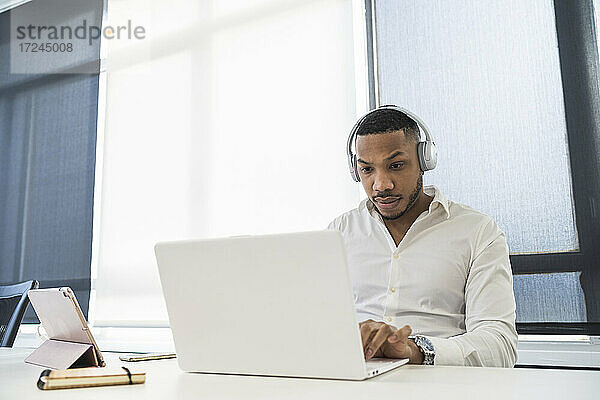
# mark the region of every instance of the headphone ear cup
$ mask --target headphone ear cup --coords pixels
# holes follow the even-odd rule
[[[357,156],[354,154],[353,153],[352,160],[353,167],[352,172],[353,170],[352,176],[355,182],[360,182],[360,177],[358,172],[357,163]]]
[[[434,142],[430,141],[423,142],[419,142],[418,147],[418,155],[420,167],[423,172],[427,171],[432,170],[436,167],[437,163],[437,152],[436,147]]]
[[[428,171],[427,170],[427,163],[425,157],[425,144],[427,143],[422,141],[418,143],[417,152],[419,165],[422,172]]]

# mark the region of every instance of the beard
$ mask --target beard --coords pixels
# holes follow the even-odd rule
[[[421,191],[423,183],[423,178],[422,173],[418,179],[415,187],[409,196],[408,202],[405,208],[401,211],[393,215],[389,216],[383,215],[376,205],[376,202],[372,201],[378,214],[385,220],[395,220],[401,217],[409,210],[413,207],[417,200]]]

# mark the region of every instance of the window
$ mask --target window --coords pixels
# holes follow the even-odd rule
[[[60,0],[49,0],[42,2],[32,2],[0,14],[0,188],[0,283],[8,284],[31,279],[39,280],[42,288],[48,287],[69,286],[73,288],[86,316],[90,291],[90,268],[92,233],[92,213],[97,116],[98,74],[25,74],[11,71],[10,32],[11,22],[17,19],[25,20],[32,15],[49,15],[46,11],[60,7],[59,20],[46,19],[47,24],[77,23],[81,21],[80,10],[88,14],[87,24],[100,24],[102,13],[102,1],[78,2],[78,7],[61,8]],[[98,60],[99,48],[94,44],[85,56]],[[37,321],[31,307],[23,320],[27,322]]]
[[[107,91],[101,190],[96,194],[99,202],[96,210],[97,250],[94,267],[95,294],[93,319],[96,326],[133,325],[164,326],[168,323],[152,246],[158,241],[234,235],[324,229],[334,217],[358,204],[360,191],[347,174],[344,143],[357,115],[367,110],[365,75],[356,69],[365,55],[353,38],[364,30],[364,21],[360,16],[354,25],[352,0],[235,2],[180,0],[174,2],[129,0],[108,3],[108,20],[115,25],[133,17],[133,24],[145,26],[148,38],[138,43],[109,42],[107,54]]]
[[[599,150],[597,57],[592,3],[587,1],[577,3],[542,1],[469,1],[457,3],[443,0],[424,2],[379,0],[366,2],[371,48],[371,104],[397,104],[411,109],[427,121],[440,151],[438,169],[425,175],[425,182],[439,186],[452,200],[467,204],[493,217],[507,235],[515,279],[518,331],[522,333],[600,332],[600,235],[598,231],[598,197],[600,176],[597,155]]]

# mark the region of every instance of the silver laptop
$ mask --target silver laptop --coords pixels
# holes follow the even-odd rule
[[[400,360],[379,359],[365,362],[353,301],[353,296],[347,268],[342,236],[337,230],[259,236],[157,243],[155,251],[180,368],[185,371],[194,372],[362,380],[383,373],[408,362],[407,358]]]

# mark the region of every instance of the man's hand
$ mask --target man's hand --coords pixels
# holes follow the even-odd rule
[[[413,341],[407,338],[413,330],[407,324],[399,330],[382,322],[376,322],[372,320],[360,322],[359,325],[365,357],[368,360],[375,357],[392,358],[408,358],[410,364],[422,364],[423,360],[423,355],[420,350]]]

